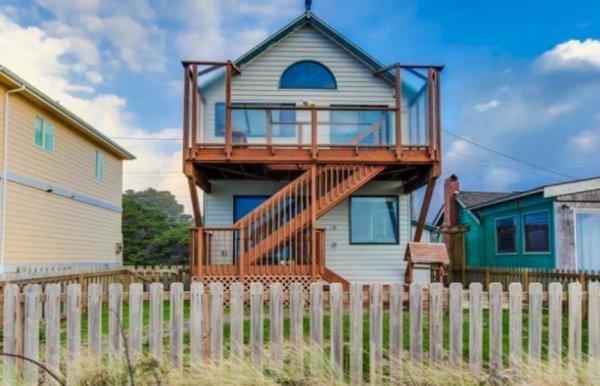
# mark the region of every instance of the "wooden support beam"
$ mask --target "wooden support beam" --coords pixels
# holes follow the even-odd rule
[[[428,182],[420,212],[418,222],[413,241],[420,242],[424,228],[429,207],[431,202],[437,179],[433,178]]]
[[[209,180],[207,179],[205,174],[199,169],[194,167],[193,174],[194,180],[197,186],[201,188],[205,193],[211,193],[211,184]]]
[[[188,185],[190,192],[191,199],[194,218],[195,226],[200,228],[202,225],[202,220],[199,201],[197,188],[193,177],[187,175]]]
[[[402,107],[401,109],[402,102],[401,79],[401,71],[400,67],[396,67],[395,70],[395,109],[395,126],[396,138],[395,149],[397,160],[401,159],[402,147]]]
[[[226,115],[225,124],[225,154],[227,159],[231,159],[232,149],[232,143],[233,139],[232,128],[232,108],[231,91],[232,73],[232,69],[231,62],[228,61],[226,68],[225,95],[225,110]]]

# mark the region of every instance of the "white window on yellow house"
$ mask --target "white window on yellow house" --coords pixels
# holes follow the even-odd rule
[[[50,122],[39,117],[36,117],[34,129],[34,142],[36,146],[44,149],[48,152],[52,152],[54,149],[54,145],[55,129],[54,124]]]
[[[99,180],[102,180],[104,175],[104,153],[99,150],[95,150],[95,163],[94,161],[95,167],[95,178]]]

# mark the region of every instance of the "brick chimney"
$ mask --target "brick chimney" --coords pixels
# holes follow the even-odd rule
[[[455,199],[456,193],[460,191],[460,186],[459,181],[457,176],[453,174],[444,181],[444,226],[454,226],[459,225],[459,208],[458,204]]]

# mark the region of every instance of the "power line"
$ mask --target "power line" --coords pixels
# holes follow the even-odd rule
[[[576,179],[575,177],[555,171],[551,169],[528,162],[507,154],[501,152],[488,147],[477,143],[447,130],[443,128],[443,131],[450,135],[454,137],[462,140],[470,144],[483,149],[492,153],[522,164],[560,176],[564,178],[572,179]]]

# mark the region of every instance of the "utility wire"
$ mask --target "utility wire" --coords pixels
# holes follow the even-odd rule
[[[470,144],[483,149],[494,154],[498,155],[511,160],[528,166],[534,168],[541,170],[560,176],[564,178],[572,179],[576,179],[575,177],[565,174],[556,171],[539,165],[534,164],[530,162],[522,160],[513,156],[506,154],[475,142],[447,130],[443,128],[443,131],[452,136],[459,139],[464,141]]]

